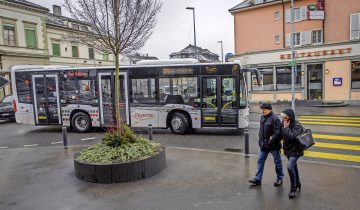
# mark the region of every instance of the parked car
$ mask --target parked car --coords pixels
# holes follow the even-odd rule
[[[13,96],[11,95],[7,95],[9,96],[5,96],[0,102],[0,119],[10,119],[14,120],[15,118],[15,114],[13,104]]]

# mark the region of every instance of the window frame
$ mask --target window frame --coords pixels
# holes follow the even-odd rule
[[[25,42],[26,48],[36,49],[38,48],[38,44],[37,31],[36,25],[25,24],[24,28]],[[34,32],[35,42],[35,46],[33,47],[34,46],[29,46],[27,34],[27,30],[30,30]]]
[[[301,12],[301,7],[296,8],[292,9],[294,10],[294,22],[298,22],[302,21]],[[300,12],[298,13],[299,15],[299,19],[296,18],[296,11]],[[291,7],[290,9],[290,16],[291,16]],[[290,21],[291,21],[291,17],[290,17]]]
[[[61,57],[61,49],[60,42],[58,41],[53,41],[51,42],[52,50],[52,55],[57,57]],[[59,48],[59,54],[58,55],[54,53],[54,44],[57,44]]]
[[[72,52],[72,57],[75,58],[79,58],[79,46],[75,45],[73,45],[71,46]],[[74,54],[74,46],[76,49],[77,54],[75,57]]]
[[[324,43],[323,42],[323,30],[321,29],[315,29],[317,30],[312,30],[311,33],[311,44],[315,45],[320,44]],[[316,42],[314,42],[314,32],[315,34]],[[320,37],[320,42],[319,40]]]
[[[276,78],[275,90],[278,91],[287,91],[291,90],[291,86],[290,88],[283,88],[279,89],[278,87],[279,81],[280,81],[278,76],[279,74],[278,72],[279,70],[284,72],[283,74],[288,74],[290,73],[290,86],[291,84],[291,66],[276,66],[275,70]],[[297,80],[295,80],[295,91],[297,91],[301,90],[302,83],[301,72],[301,65],[297,65],[296,67],[297,76],[299,80],[299,83],[297,83]],[[289,72],[285,72],[286,71],[290,71]],[[298,86],[296,85],[298,84]]]
[[[280,11],[275,11],[274,14],[274,20],[276,21],[280,20]]]
[[[294,46],[300,46],[301,44],[301,32],[294,32]],[[299,39],[298,45],[296,41],[297,41],[296,35],[298,35],[298,41]],[[290,47],[291,45],[291,33],[290,35]]]
[[[16,28],[16,24],[14,23],[3,22],[2,26],[3,38],[3,45],[6,46],[11,47],[15,47],[19,46],[17,44],[17,37]],[[14,34],[13,37],[14,35],[14,45],[10,45],[9,39],[6,40],[8,40],[8,44],[6,44],[5,27],[11,27],[15,30],[13,30]],[[8,35],[7,37],[9,37]]]
[[[281,43],[280,39],[280,35],[275,35],[275,44],[280,44]],[[277,39],[278,37],[278,41]]]

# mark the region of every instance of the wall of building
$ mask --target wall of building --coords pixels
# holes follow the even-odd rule
[[[329,73],[325,75],[324,85],[325,89],[324,99],[325,101],[344,100],[349,100],[350,96],[349,85],[351,81],[350,74],[350,60],[343,60],[339,61],[326,61],[325,64],[325,72],[327,69]],[[342,78],[342,86],[334,86],[333,83],[333,78]]]
[[[325,8],[326,12],[325,17],[326,17],[325,24],[325,42],[328,43],[346,41],[348,41],[350,37],[350,14],[360,13],[360,4],[359,0],[348,0],[344,1],[334,0],[325,0]],[[341,30],[339,30],[339,26],[341,26]]]

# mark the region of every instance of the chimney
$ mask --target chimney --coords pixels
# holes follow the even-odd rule
[[[55,5],[53,5],[53,14],[57,16],[62,16],[61,11],[61,6]]]

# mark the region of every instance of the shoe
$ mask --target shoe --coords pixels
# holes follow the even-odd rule
[[[282,180],[278,180],[274,182],[274,186],[277,187],[282,185],[283,181]]]
[[[301,190],[301,183],[299,181],[296,187],[296,190],[297,188],[300,192]]]
[[[289,199],[291,199],[296,197],[296,189],[298,188],[291,188],[289,194],[288,193]]]
[[[249,180],[250,183],[254,186],[261,185],[261,181],[258,180],[254,178],[254,179]]]

